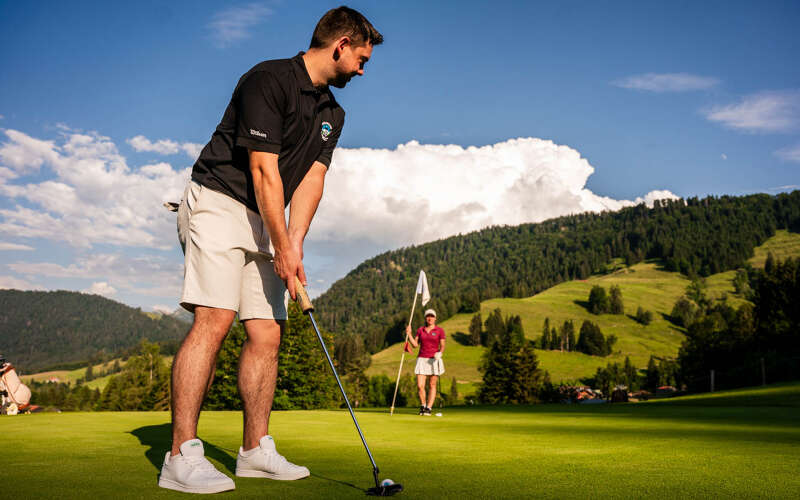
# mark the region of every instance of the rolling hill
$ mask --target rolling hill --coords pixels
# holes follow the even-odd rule
[[[456,314],[476,311],[480,303],[489,299],[530,297],[559,284],[604,273],[609,263],[618,259],[629,266],[650,261],[662,262],[664,271],[677,271],[685,275],[708,276],[739,268],[753,255],[754,248],[762,244],[778,230],[800,231],[800,191],[774,196],[759,194],[738,197],[728,196],[656,201],[651,209],[643,204],[613,212],[577,214],[519,226],[497,226],[420,245],[390,251],[363,262],[314,301],[320,325],[340,336],[358,336],[367,352],[374,353],[401,339],[409,301],[421,268],[431,276],[431,286],[437,290],[432,302],[442,321]]]
[[[690,281],[680,273],[665,271],[658,262],[653,261],[620,268],[608,274],[592,276],[585,280],[574,280],[557,285],[531,297],[517,299],[513,298],[493,299],[481,302],[480,309],[484,320],[493,309],[500,308],[504,316],[520,314],[527,339],[536,339],[541,335],[544,319],[550,317],[551,326],[558,326],[566,320],[574,320],[577,329],[585,319],[598,323],[605,335],[615,334],[618,338],[613,354],[607,357],[588,356],[583,353],[535,350],[542,368],[548,370],[554,382],[576,381],[581,378],[593,375],[597,368],[612,362],[622,362],[627,355],[636,367],[645,368],[651,354],[660,357],[675,357],[684,337],[683,330],[669,321],[668,317],[676,300],[682,295]],[[446,370],[444,387],[449,387],[449,378],[455,377],[462,392],[469,393],[481,379],[478,367],[485,348],[462,345],[457,340],[457,332],[467,332],[472,314],[457,314],[440,324],[449,335],[445,354]],[[608,288],[615,284],[621,288],[625,306],[626,315],[593,315],[584,307],[590,290],[595,284]],[[763,266],[769,252],[778,257],[800,256],[800,234],[780,231],[758,248],[749,262],[756,267]],[[396,376],[403,344],[398,343],[373,355],[367,375],[385,374],[391,377]],[[719,300],[724,294],[733,306],[745,301],[734,294],[732,281],[735,270],[709,276],[706,280],[708,297]],[[645,327],[631,317],[639,306],[654,313],[654,321]],[[412,373],[413,365],[407,358],[404,373]]]
[[[42,292],[34,291],[0,290],[0,352],[11,360],[21,373],[32,373],[59,365],[82,364],[101,353],[111,355],[135,346],[143,339],[154,341],[176,341],[182,339],[187,330],[187,324],[167,315],[153,318],[140,310],[100,296],[66,291]]]

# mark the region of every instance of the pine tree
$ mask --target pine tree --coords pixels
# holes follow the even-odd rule
[[[472,317],[469,328],[469,335],[470,344],[474,346],[481,345],[482,337],[482,318],[480,312]]]
[[[598,315],[609,312],[609,301],[605,289],[598,285],[594,285],[591,290],[588,301],[589,305],[588,305],[590,313]]]
[[[514,334],[512,330],[507,330],[490,348],[484,355],[481,369],[483,373],[483,382],[478,392],[478,398],[480,402],[488,404],[523,404],[536,402],[544,383],[547,379],[547,374],[538,368],[538,362],[534,350],[528,341],[524,340],[520,342],[518,335]]]
[[[341,404],[337,387],[308,316],[303,313],[294,301],[288,308],[288,322],[285,334],[281,340],[278,363],[278,376],[275,402],[278,402],[278,395],[282,396],[280,406],[275,406],[276,409],[303,409],[324,408]],[[333,339],[330,333],[322,331],[323,337],[329,349],[333,344]]]
[[[521,318],[518,314],[515,316],[511,316],[507,319],[506,326],[506,330],[512,338],[513,342],[518,344],[522,344],[525,340],[524,331]]]
[[[231,328],[223,344],[217,357],[214,380],[205,400],[204,408],[212,410],[242,410],[242,404],[238,389],[238,373],[239,359],[246,335],[242,324],[237,321]]]
[[[576,347],[576,350],[590,355],[594,355],[603,356],[607,355],[608,344],[599,327],[595,324],[585,319],[582,325]]]
[[[630,391],[634,391],[638,389],[637,370],[632,364],[629,357],[626,356],[623,367],[623,370],[628,388]]]
[[[618,285],[614,285],[610,287],[609,308],[609,312],[612,314],[617,314],[621,315],[624,314],[624,307],[621,289]]]
[[[498,307],[489,315],[485,323],[487,341],[487,346],[491,346],[495,342],[502,336],[506,329],[505,323],[502,317],[501,311]]]
[[[534,350],[528,342],[524,342],[514,355],[512,361],[515,367],[515,373],[510,382],[509,386],[510,392],[507,398],[507,403],[520,404],[530,404],[538,402],[547,375],[543,370],[539,369],[539,363]]]
[[[567,342],[569,351],[576,351],[576,342],[575,329],[573,321],[569,320],[566,324],[567,328]]]
[[[550,342],[549,349],[552,350],[558,350],[560,347],[560,343],[559,334],[556,328],[552,326],[550,337]]]
[[[549,317],[546,317],[544,321],[544,327],[543,325],[542,335],[539,341],[539,348],[543,350],[548,350],[550,345],[550,326]]]
[[[648,390],[654,393],[660,385],[661,374],[658,366],[656,363],[655,359],[651,354],[648,364],[646,372],[646,385]]]

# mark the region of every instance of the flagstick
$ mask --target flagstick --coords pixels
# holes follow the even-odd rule
[[[396,397],[397,393],[404,360],[404,356],[406,351],[405,346],[408,342],[408,338],[407,335],[401,357],[401,361],[399,366],[397,378],[392,403],[390,410],[390,416],[393,415],[395,404]],[[417,293],[415,293],[414,301],[412,307],[408,325],[410,328],[413,318],[414,311],[417,298]]]

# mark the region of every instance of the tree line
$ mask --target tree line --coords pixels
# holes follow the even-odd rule
[[[678,354],[681,377],[690,391],[704,391],[710,388],[709,380],[711,368],[719,375],[715,384],[717,389],[756,385],[768,368],[768,382],[800,379],[800,273],[800,259],[792,257],[780,262],[770,254],[763,270],[747,266],[738,274],[740,294],[750,301],[734,309],[726,300],[710,301],[706,295],[702,282],[693,283],[673,310],[675,321],[686,325],[686,338]]]

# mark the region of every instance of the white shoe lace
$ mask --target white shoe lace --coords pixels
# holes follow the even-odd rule
[[[266,460],[268,468],[275,471],[280,471],[290,469],[294,467],[299,467],[290,462],[283,456],[276,451],[271,453],[265,451],[261,452],[266,456]]]
[[[203,472],[210,472],[216,475],[222,474],[204,457],[190,456],[188,457],[184,457],[186,463],[190,465],[194,469]]]

